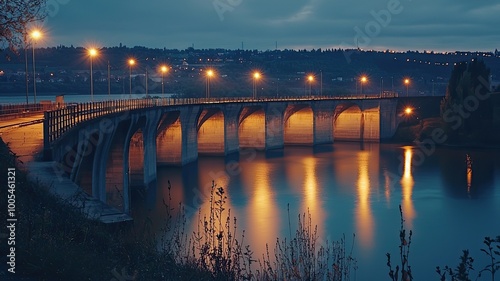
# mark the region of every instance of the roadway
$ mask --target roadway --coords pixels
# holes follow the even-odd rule
[[[43,113],[26,117],[22,117],[6,120],[0,120],[0,138],[9,145],[10,149],[19,157],[21,164],[27,163],[36,160],[37,156],[43,151]]]

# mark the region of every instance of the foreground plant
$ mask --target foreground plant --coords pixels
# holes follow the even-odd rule
[[[400,251],[400,264],[396,265],[395,269],[392,268],[390,252],[386,254],[387,258],[387,265],[389,268],[389,276],[392,281],[409,281],[413,279],[411,268],[409,261],[410,250],[412,235],[412,230],[409,231],[409,235],[407,237],[406,230],[404,227],[404,221],[402,209],[401,205],[399,205],[400,215],[401,219],[400,234],[400,243],[399,247]],[[399,274],[401,269],[401,276]]]
[[[318,241],[317,226],[313,227],[310,213],[298,216],[298,228],[295,233],[295,237],[290,237],[290,240],[277,238],[274,251],[274,259],[270,256],[268,245],[265,246],[267,250],[266,255],[262,257],[262,261],[259,261],[260,267],[256,274],[257,280],[326,280],[341,281],[350,280],[351,270],[357,270],[356,261],[352,256],[353,247],[348,254],[346,248],[345,237],[339,241],[326,242],[317,249],[316,245]]]
[[[443,270],[439,267],[440,266],[436,267],[436,271],[440,277],[440,281],[445,281],[447,274],[451,279],[451,281],[470,281],[469,275],[471,270],[474,270],[473,265],[474,259],[469,256],[469,250],[463,250],[463,254],[460,258],[460,262],[458,266],[454,269],[446,265]],[[489,259],[489,263],[484,268],[480,270],[476,279],[474,280],[478,280],[483,274],[488,272],[491,277],[491,281],[495,281],[495,275],[500,269],[500,236],[498,236],[494,239],[490,237],[485,237],[483,242],[487,248],[483,248],[480,250],[487,255]]]

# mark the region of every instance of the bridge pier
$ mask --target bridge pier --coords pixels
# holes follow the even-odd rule
[[[268,103],[265,109],[265,149],[268,150],[276,149],[280,149],[284,147],[284,114],[286,107],[286,103],[276,103]]]
[[[92,170],[92,196],[98,199],[102,202],[106,203],[106,168],[109,156],[109,152],[113,138],[116,133],[116,129],[111,133],[111,137],[104,138],[102,131],[99,131],[99,143],[96,148],[96,150],[93,161]]]
[[[313,105],[314,124],[313,125],[313,145],[325,144],[329,144],[333,143],[333,114],[332,114],[334,106],[333,102],[329,101],[324,101],[320,102],[314,102]]]
[[[198,156],[198,139],[197,124],[200,107],[198,106],[191,106],[193,107],[183,108],[180,113],[180,118],[182,131],[181,164],[184,165],[197,160]]]
[[[157,127],[160,120],[161,114],[157,111],[153,111],[148,114],[146,122],[143,131],[144,155],[144,182],[145,186],[149,186],[150,182],[156,181],[157,175],[157,151],[156,153],[157,145],[156,141],[157,139]]]
[[[397,111],[397,107],[398,101],[393,99],[384,99],[380,101],[379,117],[380,121],[380,140],[389,139],[394,136],[398,126],[401,121],[401,119],[398,115]]]
[[[239,114],[242,107],[238,105],[231,104],[226,106],[224,112],[224,156],[233,153],[237,153],[239,150],[239,139],[238,135],[239,123]]]

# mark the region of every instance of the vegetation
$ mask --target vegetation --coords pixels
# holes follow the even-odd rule
[[[493,110],[491,101],[489,100],[490,90],[490,70],[483,61],[474,60],[471,62],[463,62],[456,65],[452,71],[448,86],[446,91],[446,95],[441,104],[441,116],[447,125],[447,130],[451,141],[485,140],[491,137],[491,129],[493,117]]]
[[[399,247],[400,251],[399,255],[400,259],[400,264],[396,265],[395,269],[392,268],[391,257],[390,253],[386,253],[387,259],[387,265],[389,268],[389,276],[392,281],[408,281],[413,280],[412,272],[411,267],[409,261],[410,250],[412,235],[412,230],[410,230],[408,236],[404,227],[404,222],[402,209],[400,204],[399,208],[401,220],[400,223],[400,234],[399,232],[400,243]],[[399,274],[401,269],[401,275]]]
[[[19,47],[26,42],[27,29],[29,24],[44,18],[45,14],[43,8],[45,5],[46,0],[9,0],[7,1],[3,1],[0,5],[0,42],[6,43],[11,47]]]

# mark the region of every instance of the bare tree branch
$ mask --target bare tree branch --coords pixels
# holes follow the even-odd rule
[[[29,24],[44,19],[46,15],[44,8],[46,0],[0,0],[0,43],[3,45],[7,45],[11,48],[16,48],[22,46],[23,38],[27,32],[27,28]]]

